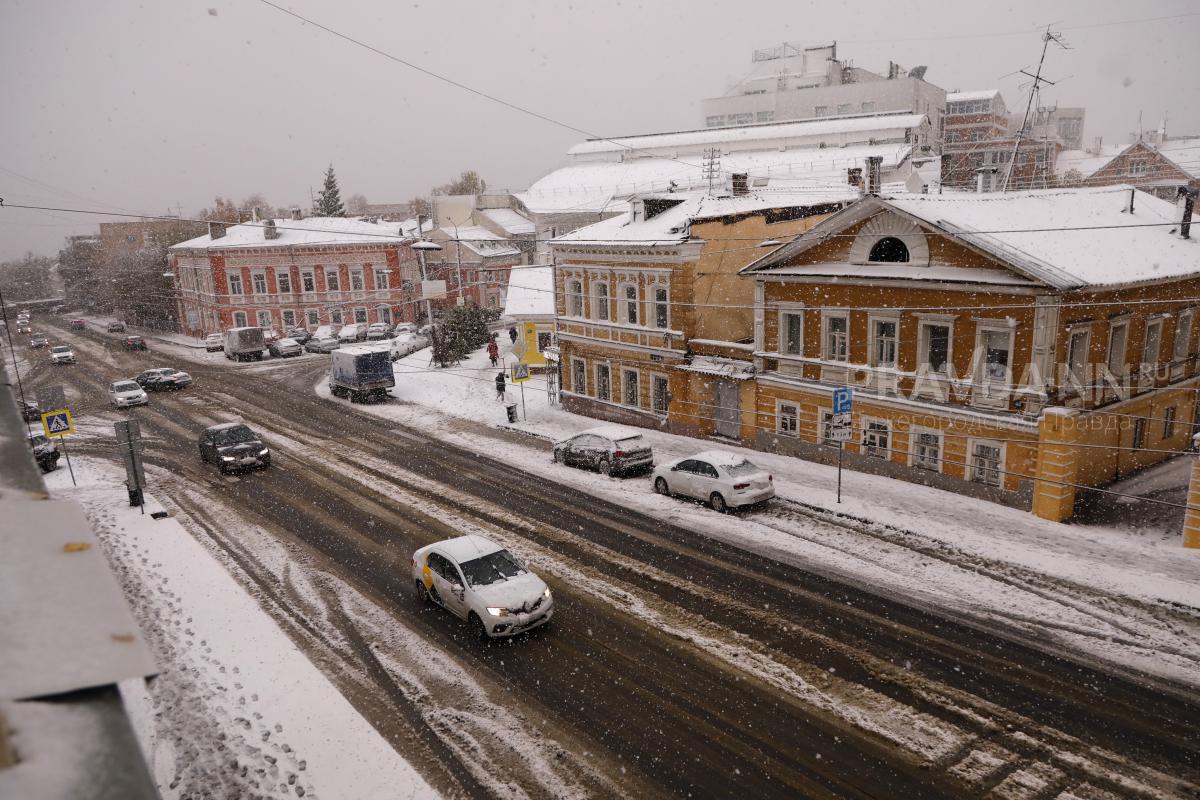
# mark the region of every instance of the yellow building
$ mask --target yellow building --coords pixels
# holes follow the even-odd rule
[[[535,367],[544,368],[546,364],[545,352],[554,345],[554,279],[552,266],[533,265],[513,267],[510,273],[504,306],[504,315],[512,319],[519,336],[513,350],[519,350],[520,360]]]

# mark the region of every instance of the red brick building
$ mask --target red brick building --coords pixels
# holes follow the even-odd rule
[[[955,188],[976,188],[982,176],[984,191],[1002,188],[1007,174],[1007,189],[1012,190],[1050,188],[1056,185],[1055,166],[1062,144],[1059,138],[1026,134],[1019,143],[1014,133],[1010,132],[1008,111],[998,90],[947,93],[941,166],[943,186]]]
[[[1064,184],[1090,186],[1130,185],[1173,203],[1181,187],[1195,187],[1200,180],[1200,137],[1165,140],[1157,145],[1146,141],[1138,141],[1125,148],[1112,158],[1085,174],[1081,168],[1069,174],[1059,170]],[[1093,166],[1101,159],[1097,159],[1087,166]]]
[[[170,248],[169,263],[177,283],[180,327],[185,334],[200,336],[233,327],[252,326],[281,330],[294,326],[314,327],[329,324],[414,321],[420,286],[419,266],[410,246],[412,238],[401,236],[398,225],[337,218],[308,218],[245,223],[228,226],[210,222],[209,233]]]

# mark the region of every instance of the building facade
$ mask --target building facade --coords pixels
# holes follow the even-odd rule
[[[1195,188],[1200,182],[1200,138],[1169,139],[1156,146],[1148,142],[1140,141],[1133,143],[1085,175],[1072,176],[1072,183],[1085,186],[1132,185],[1161,199],[1174,202],[1181,188]]]
[[[179,316],[182,332],[197,337],[234,327],[253,326],[282,331],[295,326],[312,328],[332,324],[415,321],[420,288],[418,264],[410,246],[413,240],[400,235],[398,226],[335,218],[306,218],[227,226],[210,222],[209,233],[170,248],[169,260],[178,291]]]

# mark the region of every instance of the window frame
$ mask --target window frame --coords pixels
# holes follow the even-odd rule
[[[1145,445],[1147,421],[1146,418],[1138,417],[1134,419],[1131,438],[1131,448],[1135,450],[1145,449]]]
[[[300,275],[301,293],[308,294],[312,294],[316,292],[315,269],[302,269]]]
[[[585,308],[583,284],[582,279],[573,277],[566,280],[567,316],[579,318],[585,318]],[[576,291],[572,291],[572,286],[577,287]]]
[[[326,290],[330,292],[341,291],[340,286],[340,268],[325,268],[325,274]]]
[[[1142,346],[1141,361],[1142,366],[1151,365],[1157,366],[1162,348],[1162,340],[1163,320],[1161,316],[1149,318],[1146,321]],[[1148,358],[1149,352],[1149,344],[1151,340],[1150,331],[1152,328],[1156,330],[1154,341],[1155,341],[1155,348],[1154,357],[1152,360]]]
[[[954,320],[926,319],[920,319],[918,330],[918,349],[919,367],[925,367],[930,372],[936,375],[948,376],[953,362]],[[929,335],[929,328],[945,328],[947,332],[945,361],[942,369],[934,369],[930,361],[930,349],[931,339]]]
[[[227,284],[230,296],[245,296],[241,273],[239,271],[227,273]]]
[[[281,311],[281,325],[285,330],[296,327],[296,312],[292,309],[285,309]]]
[[[320,312],[316,309],[308,309],[305,313],[306,327],[311,326],[319,326],[320,322]]]
[[[611,322],[611,298],[609,290],[609,285],[607,280],[599,281],[594,280],[592,284],[593,318],[598,321],[605,322]]]
[[[248,318],[245,311],[238,310],[233,312],[232,318],[233,322],[233,327],[237,328],[248,327]],[[238,321],[240,316],[240,322]]]
[[[1163,426],[1161,439],[1166,440],[1174,436],[1177,419],[1177,407],[1173,405],[1165,408],[1163,412]]]
[[[387,267],[377,267],[373,269],[372,277],[373,275],[374,288],[377,290],[385,290],[390,288],[390,279],[391,269]]]
[[[650,380],[651,394],[650,399],[652,412],[661,416],[668,416],[671,397],[669,377],[661,373],[650,373]],[[662,393],[658,391],[660,386],[664,389]],[[659,403],[661,397],[661,408]]]
[[[572,392],[581,395],[588,395],[587,384],[587,365],[585,359],[577,358],[572,357],[571,362]],[[582,386],[578,385],[581,381],[577,380],[582,376]]]
[[[593,378],[595,382],[595,395],[596,399],[608,402],[612,402],[612,371],[611,364],[607,361],[597,361],[593,363]],[[601,380],[602,370],[604,375],[604,381]]]
[[[882,418],[864,417],[861,419],[860,440],[860,447],[865,456],[885,460],[891,460],[893,431],[890,421]],[[882,430],[882,447],[878,444],[880,426]],[[874,443],[869,442],[873,437]]]
[[[1001,321],[994,322],[988,321],[976,321],[976,351],[979,360],[974,373],[980,384],[1011,386],[1013,381],[1015,338],[1015,330],[1013,326]],[[1004,378],[996,377],[990,374],[988,356],[987,337],[996,334],[1006,337],[1006,349],[1007,355]]]
[[[365,270],[361,267],[353,267],[348,270],[349,278],[348,282],[349,286],[349,291],[358,292],[365,291]]]
[[[1068,328],[1068,336],[1066,357],[1067,375],[1076,381],[1078,385],[1085,387],[1088,383],[1087,372],[1090,361],[1091,339],[1091,326],[1089,322],[1084,324],[1073,325]],[[1081,338],[1083,342],[1081,370],[1077,373],[1075,369],[1075,342]]]
[[[822,347],[821,354],[823,360],[838,363],[849,363],[850,337],[850,317],[849,312],[835,311],[827,311],[822,313]],[[845,329],[842,333],[841,347],[842,351],[842,357],[838,358],[832,353],[833,333],[831,329],[831,323],[835,320],[845,323]]]
[[[621,376],[621,392],[622,404],[631,407],[640,408],[640,371],[634,368],[623,368],[620,370]],[[631,403],[630,399],[630,391],[631,386],[633,390],[633,398]],[[632,375],[632,382],[629,381]]]
[[[640,296],[640,290],[636,283],[627,281],[619,283],[618,290],[619,321],[624,324],[639,326],[641,321]],[[633,298],[628,297],[628,292],[631,288],[633,292]],[[629,319],[629,311],[633,312],[633,319]]]
[[[805,316],[803,308],[788,308],[779,310],[778,319],[778,337],[777,352],[782,355],[804,356],[804,332]],[[799,321],[799,332],[797,347],[794,351],[786,348],[791,341],[789,321],[792,317]]]
[[[1175,334],[1172,346],[1172,361],[1184,361],[1190,353],[1190,343],[1194,318],[1194,311],[1190,307],[1179,312],[1176,321]],[[1182,330],[1184,336],[1179,336]]]
[[[275,271],[275,276],[276,290],[278,294],[292,294],[292,284],[290,271],[285,270]]]
[[[971,482],[1003,489],[1006,472],[1006,444],[998,440],[972,437],[968,441],[968,478]],[[976,449],[981,446],[995,449],[998,453],[995,466],[988,469],[995,472],[995,482],[988,479],[987,475],[979,473]]]
[[[251,273],[251,280],[252,294],[257,295],[264,295],[268,293],[269,287],[267,279],[267,275],[265,270],[253,270]]]
[[[909,427],[909,466],[914,468],[941,473],[943,465],[944,432],[938,429],[919,427]],[[918,452],[918,447],[921,446],[920,436],[934,436],[936,442],[937,452],[932,466],[926,457]]]
[[[870,335],[868,344],[869,348],[868,361],[871,367],[895,369],[899,365],[900,321],[899,316],[877,315],[869,315],[868,320],[868,327]],[[879,324],[890,324],[894,326],[894,331],[891,341],[892,357],[890,363],[885,363],[880,360],[879,345],[882,340],[878,333]]]
[[[369,310],[364,307],[356,307],[352,309],[352,314],[355,324],[367,324],[369,320]]]
[[[776,424],[775,428],[777,434],[795,438],[799,438],[800,403],[796,401],[776,399]],[[790,413],[785,410],[787,408],[793,409]],[[790,419],[790,425],[785,422]]]
[[[264,329],[265,330],[272,330],[274,327],[274,316],[270,310],[259,310],[255,312],[256,314],[256,326]],[[263,324],[264,314],[267,321],[265,325]]]
[[[1117,376],[1124,375],[1127,371],[1128,365],[1127,361],[1129,337],[1129,320],[1125,319],[1115,322],[1110,322],[1109,338],[1105,363],[1110,373]],[[1114,345],[1117,330],[1121,330],[1121,348],[1119,369],[1115,369],[1113,363]]]
[[[655,329],[666,330],[671,330],[670,287],[660,284],[654,284],[652,288],[653,305],[654,315],[653,321]],[[659,299],[659,292],[665,293],[663,299]],[[660,325],[660,318],[666,323]],[[660,316],[660,309],[663,311],[661,318]]]

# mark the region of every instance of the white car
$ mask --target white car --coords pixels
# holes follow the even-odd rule
[[[482,637],[500,637],[511,636],[547,624],[553,615],[553,599],[550,589],[515,556],[500,545],[483,536],[467,535],[418,548],[412,556],[412,574],[418,598],[424,602],[438,604],[468,622],[473,632]]]
[[[112,383],[109,390],[110,401],[117,408],[129,407],[148,404],[148,396],[142,387],[132,380],[124,380]]]
[[[403,332],[394,336],[390,341],[391,360],[395,361],[428,346],[429,342],[425,337],[419,336],[410,332]]]
[[[59,345],[51,348],[50,355],[52,364],[72,364],[76,363],[76,358],[71,347],[66,345]]]
[[[714,510],[722,512],[728,508],[750,505],[767,501],[775,495],[773,476],[742,456],[722,451],[706,451],[687,458],[673,460],[657,467],[653,473],[653,485],[656,492],[666,495],[682,495],[709,503]]]
[[[225,338],[223,334],[219,333],[212,333],[205,336],[205,348],[207,352],[223,351]]]

